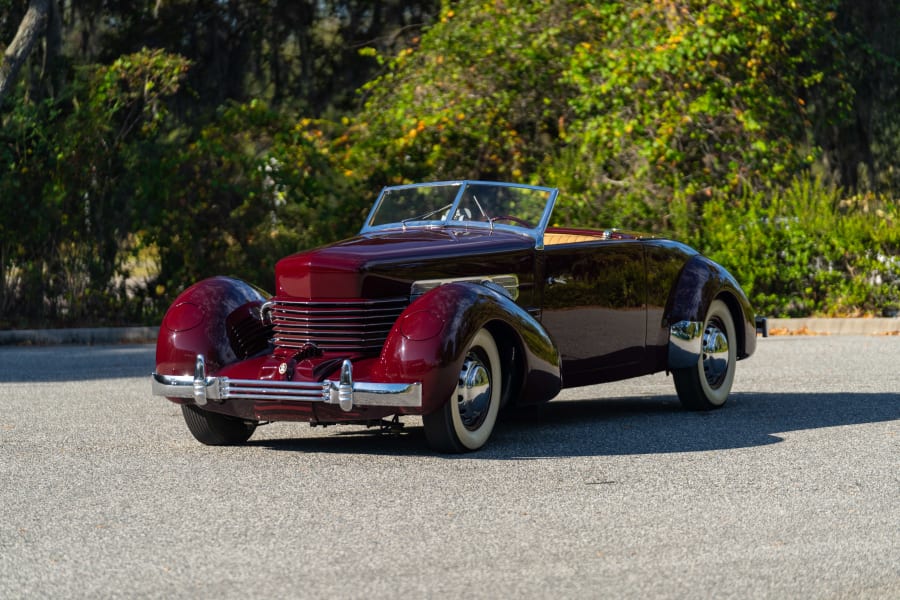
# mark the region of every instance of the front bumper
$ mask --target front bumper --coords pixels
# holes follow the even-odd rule
[[[237,400],[260,401],[318,402],[339,405],[342,410],[351,411],[354,406],[368,406],[422,408],[421,383],[392,383],[354,382],[352,378],[352,366],[349,360],[343,361],[338,382],[327,380],[317,382],[233,379],[226,377],[207,377],[205,359],[201,353],[196,359],[194,376],[176,376],[152,373],[152,391],[154,395],[175,398],[189,398],[199,405],[205,405],[209,401],[220,402]]]

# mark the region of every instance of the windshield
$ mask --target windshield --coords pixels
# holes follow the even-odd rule
[[[388,227],[427,226],[458,226],[516,228],[536,232],[542,232],[549,218],[557,193],[556,189],[503,183],[468,181],[456,181],[389,187],[383,190],[363,227],[363,231]]]

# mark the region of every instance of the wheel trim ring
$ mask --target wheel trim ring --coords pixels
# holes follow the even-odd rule
[[[730,368],[730,352],[727,331],[724,325],[717,317],[708,322],[703,334],[702,355],[701,363],[704,377],[708,386],[713,390],[720,388],[727,378]]]
[[[465,429],[469,431],[477,431],[488,417],[493,392],[490,371],[485,365],[486,360],[473,351],[467,355],[460,372],[456,393],[457,404],[460,421]]]

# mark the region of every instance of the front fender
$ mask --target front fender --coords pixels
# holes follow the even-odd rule
[[[670,330],[669,355],[669,369],[693,366],[699,358],[700,338],[707,312],[714,299],[720,298],[728,305],[736,328],[738,358],[746,358],[756,350],[755,317],[748,298],[734,277],[722,266],[702,255],[694,255],[684,266],[668,299],[665,311],[665,317]]]
[[[194,373],[197,354],[204,355],[210,374],[214,373],[223,367],[267,347],[268,331],[258,318],[258,309],[266,299],[256,288],[242,281],[226,277],[213,277],[194,284],[179,295],[167,311],[159,331],[156,352],[157,373],[164,375],[186,375]]]
[[[396,381],[422,381],[422,413],[426,414],[438,409],[449,399],[456,387],[465,352],[470,342],[481,328],[488,327],[498,345],[507,375],[504,379],[505,386],[529,403],[550,399],[558,393],[561,385],[559,352],[547,333],[536,320],[507,296],[479,283],[459,282],[440,286],[414,301],[397,320],[386,341],[380,359],[380,366],[386,379]]]

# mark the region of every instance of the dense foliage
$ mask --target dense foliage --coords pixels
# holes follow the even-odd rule
[[[71,0],[53,4],[45,42],[33,50],[12,94],[0,101],[0,327],[155,322],[179,289],[202,277],[225,272],[269,288],[273,264],[283,254],[353,234],[375,192],[384,184],[428,179],[491,178],[555,185],[564,191],[556,222],[641,229],[673,235],[701,249],[736,273],[760,311],[769,315],[877,314],[900,305],[900,170],[895,159],[900,149],[900,6],[886,0],[791,0],[461,1],[457,2],[174,0],[123,3]],[[29,3],[19,0],[0,0],[0,43],[11,41]]]
[[[688,216],[692,209],[688,200],[683,197],[672,206],[675,221],[685,219],[692,226],[677,228],[684,232],[683,241],[702,248],[711,258],[727,265],[744,287],[754,305],[772,315],[795,317],[812,315],[835,316],[853,316],[895,314],[900,297],[900,205],[871,194],[843,197],[836,188],[808,178],[798,178],[777,192],[747,191],[722,200],[705,203],[699,216]]]

